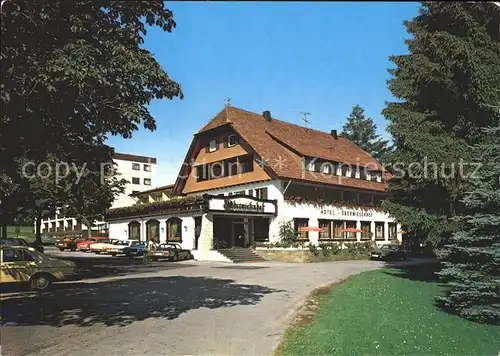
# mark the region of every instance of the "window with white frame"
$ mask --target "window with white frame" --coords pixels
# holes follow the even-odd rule
[[[234,134],[228,136],[228,144],[227,142],[228,147],[231,147],[236,145],[237,143],[238,145],[238,136]]]
[[[151,185],[151,179],[149,178],[144,178],[144,185]]]
[[[210,143],[209,144],[208,148],[209,152],[213,152],[217,150],[217,140],[212,140],[208,142]]]
[[[321,169],[322,173],[327,174],[331,174],[332,172],[333,165],[330,163],[326,162],[322,164]]]
[[[132,169],[135,170],[140,170],[140,164],[138,163],[132,163]]]
[[[151,165],[147,164],[144,164],[143,169],[144,167],[144,171],[151,172]]]
[[[315,165],[314,161],[310,161],[307,166],[307,170],[310,171],[315,171]]]

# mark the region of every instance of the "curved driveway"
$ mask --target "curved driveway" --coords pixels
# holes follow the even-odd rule
[[[11,294],[2,296],[1,342],[3,355],[123,355],[269,355],[277,345],[293,314],[314,288],[344,279],[350,275],[382,267],[384,263],[369,261],[355,261],[297,264],[267,262],[247,264],[204,263],[190,261],[178,263],[165,263],[160,267],[136,268],[133,273],[117,273],[113,275],[57,285],[52,292],[40,295]],[[425,262],[411,261],[404,264]]]

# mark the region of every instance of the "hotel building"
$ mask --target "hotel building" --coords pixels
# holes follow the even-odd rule
[[[259,114],[227,106],[196,133],[187,152],[175,184],[132,195],[140,204],[110,210],[107,215],[111,237],[120,239],[135,238],[145,240],[151,238],[161,242],[179,242],[186,248],[192,249],[196,259],[228,260],[220,251],[232,247],[245,247],[280,241],[280,226],[290,222],[305,243],[366,241],[371,240],[380,243],[401,239],[400,226],[379,207],[386,194],[386,182],[390,177],[373,157],[348,140],[338,136],[335,130],[326,133],[275,119],[269,111]]]

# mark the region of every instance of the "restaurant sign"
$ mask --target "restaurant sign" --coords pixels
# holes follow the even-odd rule
[[[264,214],[276,214],[277,210],[276,202],[272,201],[261,201],[250,196],[229,196],[223,197],[215,196],[211,196],[209,202],[209,211],[217,211],[229,213]]]
[[[225,210],[232,211],[249,211],[260,212],[264,212],[264,204],[262,203],[254,202],[256,203],[251,202],[245,203],[239,203],[233,200],[226,200],[223,205]]]

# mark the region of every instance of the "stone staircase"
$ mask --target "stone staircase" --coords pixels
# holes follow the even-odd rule
[[[232,261],[233,263],[252,262],[260,262],[267,261],[252,250],[253,249],[247,248],[230,248],[226,249],[218,249],[217,251],[225,257]]]

